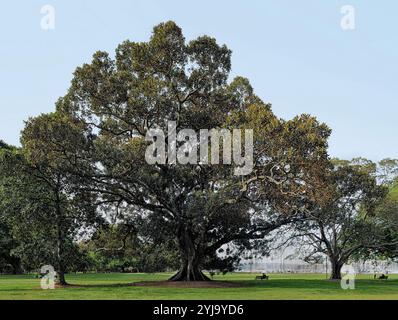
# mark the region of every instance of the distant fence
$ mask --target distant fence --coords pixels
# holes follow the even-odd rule
[[[311,264],[303,262],[269,262],[255,261],[253,262],[244,262],[239,267],[240,271],[247,272],[255,272],[259,273],[263,272],[268,273],[330,273],[331,269],[330,264]],[[377,273],[398,273],[398,263],[393,263],[382,261],[375,262],[369,262],[353,263],[352,265],[355,269],[357,273],[370,273],[368,274]]]

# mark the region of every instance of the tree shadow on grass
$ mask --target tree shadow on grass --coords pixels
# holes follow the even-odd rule
[[[242,281],[246,287],[257,288],[282,289],[308,289],[325,291],[330,290],[341,290],[341,285],[339,280],[333,281],[326,279],[315,280],[301,279],[277,279],[273,280],[271,279],[267,281]],[[381,281],[379,280],[357,279],[355,284],[357,289],[367,291],[371,291],[375,292],[380,290],[381,293],[384,290],[398,290],[398,280]]]
[[[172,281],[164,281],[161,280],[157,281],[143,281],[131,283],[125,283],[103,284],[81,284],[83,285],[75,284],[70,284],[64,288],[110,288],[133,287],[145,287],[168,288],[179,288],[184,289],[193,288],[203,289],[224,288],[239,288],[247,286],[245,282],[237,281],[200,281],[194,282]]]

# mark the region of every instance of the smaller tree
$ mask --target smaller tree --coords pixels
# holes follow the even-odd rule
[[[78,248],[75,242],[85,227],[90,227],[96,220],[95,199],[94,193],[86,192],[84,178],[77,177],[72,173],[77,169],[87,170],[91,167],[81,160],[82,154],[88,150],[87,137],[83,134],[84,130],[81,124],[57,113],[53,113],[30,119],[22,133],[22,149],[9,151],[2,155],[0,163],[2,179],[2,190],[0,202],[1,210],[5,214],[12,229],[12,234],[19,241],[19,246],[15,251],[29,268],[36,268],[46,264],[53,264],[58,274],[58,280],[61,285],[66,285],[65,274],[69,263],[78,252]],[[73,157],[68,156],[73,153]]]
[[[386,245],[381,247],[376,248],[372,253],[376,258],[395,260],[398,258],[398,181],[396,178],[395,182],[390,182],[389,187],[389,191],[387,196],[377,208],[376,211],[374,218],[373,216],[374,223],[378,225],[383,231],[384,237],[390,241],[386,241]]]
[[[339,162],[339,166],[330,173],[330,183],[332,195],[331,200],[326,206],[316,208],[308,214],[306,219],[297,223],[295,227],[294,238],[299,239],[304,243],[307,253],[307,260],[321,253],[328,256],[332,267],[331,280],[341,279],[341,269],[353,256],[362,250],[372,248],[377,248],[385,245],[386,241],[380,226],[374,223],[371,218],[377,206],[386,194],[386,188],[377,184],[375,179],[368,171],[357,164],[349,165]]]

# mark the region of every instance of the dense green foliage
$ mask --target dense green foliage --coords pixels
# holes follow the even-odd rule
[[[90,240],[81,244],[81,249],[86,253],[90,260],[91,264],[91,270],[103,272],[161,272],[171,270],[176,270],[178,267],[178,253],[175,244],[171,241],[166,239],[154,241],[150,238],[140,237],[137,232],[135,224],[120,224],[114,225],[104,224],[94,233]]]

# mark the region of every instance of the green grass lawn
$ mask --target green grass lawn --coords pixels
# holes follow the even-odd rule
[[[213,280],[230,281],[239,285],[238,287],[228,288],[178,288],[129,286],[132,282],[166,280],[171,274],[162,273],[158,274],[71,274],[67,276],[67,281],[73,285],[84,285],[81,287],[77,286],[52,290],[42,290],[38,279],[31,275],[15,276],[0,276],[0,299],[136,299],[152,299],[156,300],[171,299],[192,299],[196,300],[227,299],[243,299],[247,300],[262,299],[362,299],[398,299],[398,275],[390,275],[389,281],[376,280],[370,275],[361,275],[356,279],[356,290],[342,290],[339,282],[330,281],[325,279],[325,275],[303,274],[271,274],[269,281],[253,281],[255,275],[247,273],[237,273],[215,276]]]

